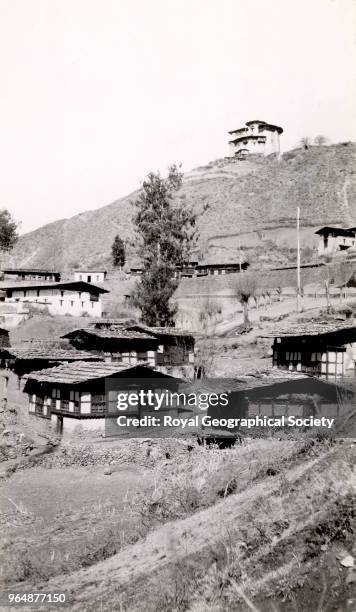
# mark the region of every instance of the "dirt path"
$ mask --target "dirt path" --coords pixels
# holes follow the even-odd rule
[[[254,308],[250,308],[249,313],[249,317],[252,323],[259,321],[260,316],[267,316],[273,318],[277,318],[282,315],[297,313],[296,298],[284,298],[283,301],[278,302],[274,302],[266,307],[267,308],[262,307],[258,309]],[[236,328],[243,323],[243,313],[238,311],[232,320],[220,322],[215,328],[215,334],[218,336],[223,336],[231,332]],[[325,298],[319,297],[305,297],[303,300],[303,312],[318,308],[325,307]]]
[[[283,478],[278,476],[259,482],[240,494],[232,495],[214,506],[179,521],[168,523],[150,533],[144,540],[126,548],[116,555],[87,569],[81,570],[70,575],[58,577],[41,586],[42,590],[53,591],[64,588],[70,594],[72,601],[71,610],[86,610],[85,604],[95,608],[95,602],[115,599],[118,593],[145,576],[149,576],[173,562],[204,550],[208,546],[215,546],[230,529],[239,529],[241,525],[246,525],[246,519],[251,511],[272,496],[276,495],[283,487],[295,485],[301,478],[311,480],[321,472],[324,459],[333,461],[334,450],[315,459],[310,459],[289,469],[283,474]]]

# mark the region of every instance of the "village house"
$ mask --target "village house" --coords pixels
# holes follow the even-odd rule
[[[144,362],[164,373],[194,378],[194,346],[195,342],[193,336],[174,328],[166,328],[148,327],[141,325],[124,326],[116,321],[104,318],[100,321],[95,321],[90,325],[65,334],[63,338],[68,340],[76,348],[93,352],[104,357],[105,361],[118,362],[128,365],[134,365]]]
[[[356,246],[356,227],[346,229],[342,228],[325,226],[314,232],[319,236],[318,251],[318,256],[329,256],[341,251],[349,249]]]
[[[334,380],[349,375],[355,378],[356,350],[356,325],[347,321],[334,323],[329,321],[322,322],[308,322],[282,329],[273,334],[268,334],[263,337],[274,338],[273,347],[273,367],[305,373],[322,378]]]
[[[61,276],[60,272],[51,270],[40,269],[34,268],[7,268],[2,270],[3,280],[22,281],[39,281],[58,282],[61,280]]]
[[[246,261],[240,262],[216,263],[203,263],[196,265],[195,270],[197,276],[215,276],[236,273],[238,273],[242,271],[246,271],[250,264]]]
[[[105,282],[107,275],[107,271],[103,269],[91,269],[93,268],[88,269],[74,270],[74,281],[83,281],[89,283],[98,283],[100,284]]]
[[[126,330],[122,325],[110,323],[103,319],[103,323],[96,322],[91,326],[83,328],[77,329],[64,335],[62,338],[68,340],[72,346],[78,349],[90,351],[99,355],[103,356],[106,362],[121,362],[128,365],[135,365],[141,362],[146,362],[153,366],[156,366],[156,353],[158,349],[159,341],[155,337],[144,332]]]
[[[344,408],[340,405],[339,397],[340,387],[328,381],[295,372],[273,371],[254,375],[240,376],[236,378],[222,378],[212,379],[206,378],[197,380],[192,383],[182,383],[179,387],[179,392],[200,394],[201,393],[228,394],[228,405],[223,407],[219,406],[210,406],[207,414],[213,418],[247,418],[259,416],[277,418],[283,416],[310,417],[334,417],[343,416],[343,410],[347,413],[348,405],[346,401]],[[353,390],[343,389],[345,399],[349,401],[353,398]]]
[[[281,127],[258,120],[247,121],[244,127],[230,131],[229,133],[231,137],[229,141],[230,153],[230,157],[236,157],[243,160],[251,154],[257,154],[266,156],[272,154],[280,154],[280,135],[284,132]]]
[[[194,276],[196,272],[196,266],[198,265],[198,261],[190,261],[180,265],[176,265],[176,270],[174,276],[176,278],[189,278]]]
[[[194,379],[194,367],[195,355],[194,351],[195,345],[195,340],[193,336],[187,332],[173,327],[152,327],[141,324],[136,324],[125,328],[129,331],[146,333],[155,338],[159,343],[155,358],[156,362],[155,365],[162,372],[168,373],[177,376],[183,376]]]
[[[79,316],[86,314],[92,317],[101,317],[102,313],[102,308],[101,295],[109,292],[101,287],[82,281],[68,281],[55,283],[49,282],[45,283],[7,284],[1,287],[6,293],[5,302],[12,303],[20,302],[33,305],[39,309],[48,309],[49,314],[58,315],[68,315]]]
[[[86,430],[93,430],[105,435],[118,435],[119,431],[115,427],[117,417],[122,414],[132,417],[151,416],[158,416],[152,407],[138,403],[136,407],[131,406],[120,413],[117,406],[117,395],[119,391],[127,393],[132,391],[152,389],[156,392],[169,390],[176,391],[179,384],[179,380],[141,365],[132,367],[121,363],[98,363],[78,362],[36,372],[32,372],[28,377],[25,387],[29,400],[29,414],[35,417],[48,420],[57,433],[64,434],[71,433],[79,425]],[[160,411],[160,417],[171,412],[170,406],[166,411],[163,407]],[[173,413],[178,414],[175,408]]]
[[[143,272],[143,267],[141,266],[133,266],[135,267],[130,267],[130,275],[133,276],[141,276]]]
[[[13,406],[20,406],[24,404],[23,390],[26,376],[31,372],[47,368],[57,366],[63,363],[71,363],[77,361],[101,361],[103,358],[84,351],[78,351],[73,349],[54,345],[53,341],[34,341],[21,344],[23,345],[9,347],[9,343],[5,344],[0,347],[0,401],[2,405],[9,404]]]

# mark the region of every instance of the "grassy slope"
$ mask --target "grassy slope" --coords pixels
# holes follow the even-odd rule
[[[262,258],[267,246],[271,248],[276,240],[275,230],[282,227],[285,236],[288,228],[294,227],[296,206],[300,205],[302,225],[310,228],[306,236],[311,236],[313,228],[328,223],[356,224],[355,144],[349,143],[323,147],[314,147],[308,151],[296,150],[286,153],[281,161],[267,158],[232,163],[228,160],[218,160],[186,174],[183,188],[178,197],[184,198],[200,211],[203,205],[209,203],[210,209],[198,218],[201,236],[200,247],[204,252],[209,242],[214,255],[214,243],[223,256],[236,256],[236,236],[231,239],[213,237],[227,234],[240,234],[242,247],[251,240],[247,233],[254,232],[254,241],[262,242],[260,247],[252,247]],[[44,266],[50,265],[63,270],[75,264],[108,264],[111,244],[117,232],[126,240],[132,237],[131,217],[132,211],[131,201],[136,195],[132,194],[107,206],[47,225],[21,237],[13,255],[17,264]],[[287,261],[289,247],[287,243],[280,246],[279,261]],[[270,230],[264,236],[263,230]]]
[[[102,508],[93,508],[92,522],[99,518],[102,527],[112,527],[95,543],[83,522],[83,537],[76,539],[75,549],[71,547],[69,538],[64,541],[64,549],[54,555],[48,546],[43,548],[43,556],[34,558],[37,565],[22,576],[16,588],[27,591],[40,586],[43,591],[57,590],[63,584],[71,599],[70,610],[142,610],[142,600],[147,612],[192,610],[217,612],[246,610],[241,593],[258,603],[258,610],[316,610],[343,609],[352,587],[344,582],[350,573],[338,567],[337,554],[352,553],[352,525],[355,509],[350,496],[355,490],[355,479],[351,469],[355,456],[352,448],[313,444],[309,441],[275,440],[256,441],[230,451],[209,451],[198,449],[183,456],[179,451],[179,460],[154,464],[152,475],[157,484],[128,503],[125,513],[104,514]],[[7,554],[14,564],[12,576],[17,575],[19,528],[14,526],[7,535],[11,542]],[[39,545],[30,517],[27,532],[31,532],[27,553]],[[131,531],[129,523],[138,529],[133,543],[117,536]],[[40,531],[53,532],[55,524],[44,525],[39,521]],[[58,532],[70,532],[59,515]],[[339,597],[340,608],[329,607],[333,597]],[[25,520],[18,511],[11,522]],[[329,606],[317,608],[322,596]],[[73,556],[79,571],[73,571]],[[54,574],[63,567],[65,575]],[[66,559],[65,563],[58,562],[58,555]],[[14,495],[8,482],[8,496]],[[323,594],[323,578],[328,592]],[[269,608],[271,599],[277,606]],[[23,497],[23,513],[27,502]],[[102,547],[111,543],[110,550]]]

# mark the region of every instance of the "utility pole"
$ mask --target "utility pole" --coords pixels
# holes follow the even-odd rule
[[[300,208],[298,205],[297,210],[297,311],[300,312],[302,311],[301,294],[301,289],[300,266]]]

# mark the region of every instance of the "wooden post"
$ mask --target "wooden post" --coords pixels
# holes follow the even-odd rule
[[[298,205],[297,210],[297,311],[300,312],[302,311],[301,294],[301,289],[300,266],[300,209]]]

